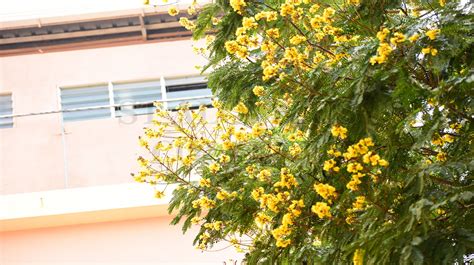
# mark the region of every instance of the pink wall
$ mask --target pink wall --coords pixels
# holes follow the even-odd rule
[[[202,252],[192,247],[192,240],[196,231],[190,231],[183,236],[179,226],[169,226],[170,218],[166,217],[106,223],[102,223],[12,232],[0,233],[0,265],[37,265],[72,264],[76,265],[85,264],[89,265],[94,264],[110,265],[114,264],[127,265],[154,264],[220,264],[229,259],[241,259],[241,254],[236,254],[232,247],[222,251],[212,252]],[[226,247],[228,245],[220,245],[214,249]]]
[[[175,41],[169,42],[91,49],[0,58],[0,93],[7,91],[13,92],[14,113],[22,113],[54,110],[58,109],[57,87],[83,85],[113,81],[123,81],[199,74],[193,66],[203,64],[204,60],[192,52],[192,41]],[[65,188],[65,169],[63,165],[63,148],[61,136],[60,114],[47,115],[19,118],[14,119],[14,128],[0,130],[0,194],[7,194]],[[136,155],[139,151],[137,140],[148,117],[144,116],[137,116],[137,121],[128,125],[121,123],[119,119],[106,119],[66,123],[66,146],[69,187],[78,187],[122,183],[131,181],[130,173],[134,171]]]

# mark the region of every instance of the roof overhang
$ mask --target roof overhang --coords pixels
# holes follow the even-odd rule
[[[170,16],[164,6],[130,10],[80,15],[75,16],[6,22],[0,23],[0,56],[7,56],[68,50],[132,44],[182,39],[191,37],[191,33],[179,24],[179,19],[184,16],[193,19],[184,12],[176,16]],[[186,6],[177,6],[184,11]]]

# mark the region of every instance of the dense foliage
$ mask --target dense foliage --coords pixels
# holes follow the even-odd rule
[[[463,263],[465,258],[474,252],[473,114],[474,70],[474,23],[472,7],[467,1],[391,1],[359,0],[339,1],[300,0],[218,0],[202,7],[195,22],[181,17],[182,24],[193,31],[196,39],[207,38],[206,48],[197,50],[208,58],[209,84],[217,98],[210,109],[189,110],[185,105],[180,111],[166,111],[159,105],[152,125],[146,129],[140,143],[151,155],[138,158],[143,169],[134,176],[140,182],[177,184],[170,206],[177,214],[174,224],[182,220],[184,231],[194,224],[201,227],[195,244],[203,250],[220,241],[227,241],[245,254],[247,264],[446,264]],[[170,15],[179,15],[179,10],[171,8]],[[210,112],[217,114],[215,120],[208,117]]]

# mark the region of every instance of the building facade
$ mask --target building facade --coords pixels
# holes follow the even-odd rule
[[[197,229],[183,235],[179,226],[169,226],[172,215],[166,213],[170,194],[162,199],[155,199],[153,187],[134,183],[131,175],[137,168],[136,158],[142,152],[136,140],[151,120],[153,109],[151,102],[161,99],[170,110],[185,100],[195,105],[210,103],[211,93],[195,66],[205,63],[203,58],[193,53],[190,33],[179,26],[178,17],[171,17],[160,7],[135,10],[36,20],[5,22],[0,25],[0,265],[76,264],[200,264],[234,264],[228,260],[238,260],[240,256],[229,247],[222,251],[202,252],[191,245]]]

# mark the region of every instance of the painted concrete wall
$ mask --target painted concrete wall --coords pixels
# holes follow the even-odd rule
[[[14,118],[14,128],[0,130],[0,198],[7,213],[0,213],[1,221],[11,228],[24,227],[19,230],[0,232],[0,265],[80,265],[209,264],[221,264],[228,259],[241,257],[231,248],[218,252],[201,253],[192,246],[193,234],[182,235],[180,226],[169,226],[171,217],[165,214],[158,200],[155,206],[137,205],[123,208],[97,210],[93,207],[85,207],[77,188],[74,194],[70,188],[107,187],[132,182],[130,174],[136,168],[136,158],[140,151],[136,140],[151,116],[133,116],[134,121],[109,118],[65,123],[65,144],[67,167],[63,164],[64,152],[61,131],[61,114]],[[0,58],[0,93],[13,92],[14,114],[58,110],[58,86],[76,86],[113,81],[128,81],[199,74],[193,66],[203,64],[205,60],[193,54],[190,41],[167,42],[81,50]],[[82,210],[73,213],[64,210],[76,209],[64,206],[56,194],[68,193],[71,203]],[[6,199],[17,195],[27,199],[21,200],[25,205],[14,207],[19,201],[7,202]],[[19,209],[35,209],[29,212],[22,211],[29,219],[15,217],[14,213]],[[39,215],[35,212],[44,212],[44,208],[55,213],[38,221]],[[44,197],[41,193],[52,190],[56,197]],[[106,205],[98,195],[96,205]],[[114,193],[117,198],[123,198],[125,193]],[[152,212],[157,206],[162,212]],[[69,185],[65,186],[66,175]],[[111,195],[104,191],[103,196]]]
[[[110,265],[155,265],[166,264],[170,265],[191,264],[195,265],[204,264],[222,264],[230,259],[238,260],[242,256],[234,252],[232,248],[227,248],[221,251],[209,252],[202,252],[190,246],[196,230],[187,233],[183,236],[179,227],[168,225],[171,219],[166,217],[102,223],[10,232],[0,234],[0,264],[5,265]],[[226,245],[216,246],[215,250],[226,247]]]
[[[135,116],[136,120],[130,124],[130,117],[124,120],[110,118],[106,119],[72,122],[65,123],[66,157],[66,168],[62,165],[64,152],[61,133],[61,114],[46,115],[18,118],[14,118],[14,129],[0,129],[0,194],[22,193],[65,188],[65,177],[67,171],[68,187],[81,187],[99,185],[107,185],[131,182],[130,173],[135,170],[136,158],[139,151],[137,140],[146,122],[150,120],[150,116]],[[203,59],[192,52],[192,41],[177,41],[81,50],[0,58],[0,92],[13,92],[14,113],[23,113],[58,110],[58,87],[67,86],[76,86],[113,81],[126,81],[199,74],[194,67],[204,63]]]

